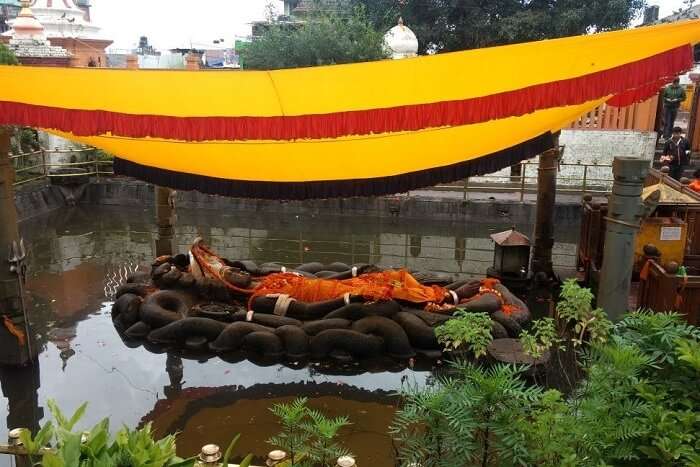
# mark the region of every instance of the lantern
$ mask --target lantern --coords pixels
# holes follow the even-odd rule
[[[530,249],[530,240],[524,235],[514,229],[508,231],[497,233],[490,236],[495,243],[494,260],[493,269],[501,276],[522,277],[526,277],[529,269]]]

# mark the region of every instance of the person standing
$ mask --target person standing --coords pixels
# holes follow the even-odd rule
[[[672,131],[672,137],[666,141],[661,159],[661,163],[667,163],[670,168],[671,176],[678,181],[682,176],[684,169],[689,163],[689,157],[690,145],[687,139],[682,136],[682,129],[676,126]]]
[[[679,107],[686,98],[686,94],[684,89],[680,84],[680,80],[678,77],[674,79],[673,83],[665,88],[663,92],[664,118],[664,127],[663,138],[666,142],[672,135],[672,130],[674,127]]]

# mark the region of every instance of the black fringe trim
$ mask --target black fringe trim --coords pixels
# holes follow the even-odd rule
[[[495,172],[540,154],[554,147],[555,142],[552,134],[548,132],[530,140],[507,149],[471,160],[448,166],[440,167],[394,176],[364,179],[298,182],[275,182],[232,180],[172,171],[143,165],[117,158],[113,161],[115,174],[136,178],[160,186],[182,191],[197,191],[208,194],[239,198],[279,200],[292,200],[367,197],[389,195],[456,181]]]

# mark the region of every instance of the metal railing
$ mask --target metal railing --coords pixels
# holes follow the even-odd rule
[[[98,151],[90,146],[79,149],[40,149],[36,151],[15,155],[11,154],[9,158],[15,170],[16,176],[15,187],[39,180],[47,180],[51,178],[82,176],[102,176],[113,175],[112,160],[108,159],[101,159],[97,158]],[[78,162],[67,162],[59,163],[51,161],[51,154],[68,154],[76,156],[76,159],[86,159]],[[62,170],[57,174],[56,169]]]
[[[42,149],[32,152],[10,156],[17,175],[16,186],[44,179],[79,176],[109,176],[114,174],[112,159],[100,159],[96,157],[97,152],[95,148],[87,147],[83,149],[69,150],[54,150]],[[537,174],[538,162],[524,161],[519,164],[520,168],[519,175],[511,175],[495,174],[469,178],[457,182],[444,184],[415,191],[461,192],[465,201],[469,199],[469,193],[483,192],[492,193],[518,193],[520,202],[524,201],[526,194],[535,194],[537,190]],[[609,193],[613,183],[612,164],[579,163],[559,163],[560,171],[557,192],[561,193],[603,195]],[[78,155],[83,154],[87,155],[86,160],[80,162],[52,163],[47,155],[60,153]],[[602,177],[594,173],[604,171],[606,176]],[[574,176],[565,172],[577,172]],[[55,169],[61,169],[60,173],[55,173]],[[70,171],[71,168],[80,170]]]
[[[431,191],[461,192],[465,201],[469,199],[469,192],[494,192],[517,193],[521,202],[525,200],[525,194],[537,194],[537,174],[538,162],[524,161],[519,164],[520,168],[519,175],[514,175],[493,174],[464,179],[463,181],[439,185],[422,190]],[[612,164],[579,163],[560,163],[557,187],[557,192],[561,193],[602,195],[610,193],[613,181]],[[598,173],[603,171],[610,176],[602,176],[594,173],[597,169]],[[565,174],[567,170],[578,174]]]

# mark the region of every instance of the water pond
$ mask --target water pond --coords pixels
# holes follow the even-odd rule
[[[0,436],[4,437],[8,427],[34,427],[48,416],[46,401],[52,398],[68,412],[87,400],[90,406],[82,425],[86,427],[109,415],[113,430],[124,424],[134,426],[151,420],[158,434],[177,433],[180,455],[191,455],[210,442],[226,445],[234,434],[241,433],[241,452],[254,452],[260,459],[271,449],[264,441],[279,429],[268,407],[301,396],[309,397],[311,405],[333,415],[349,415],[352,425],[344,434],[345,442],[364,464],[377,467],[394,466],[392,441],[386,433],[396,407],[395,393],[405,384],[429,385],[434,375],[430,368],[391,367],[384,371],[358,374],[354,369],[314,365],[300,368],[279,365],[260,366],[248,361],[229,363],[219,359],[191,360],[176,355],[126,347],[112,325],[110,311],[114,290],[129,272],[150,263],[154,255],[155,220],[152,208],[116,208],[81,206],[22,222],[21,230],[30,248],[26,306],[42,349],[36,366],[21,370],[0,370],[4,404],[0,404]],[[201,235],[220,255],[232,259],[251,259],[261,262],[274,261],[289,265],[312,261],[365,263],[449,273],[459,277],[480,277],[493,262],[493,247],[488,235],[512,227],[501,220],[465,224],[340,217],[309,217],[270,215],[250,216],[204,211],[177,212],[176,241],[178,250],[185,252],[194,238]],[[572,271],[579,226],[558,226],[554,261],[560,269]],[[9,457],[0,457],[0,466],[11,466]],[[533,226],[519,225],[518,229],[529,234]]]

